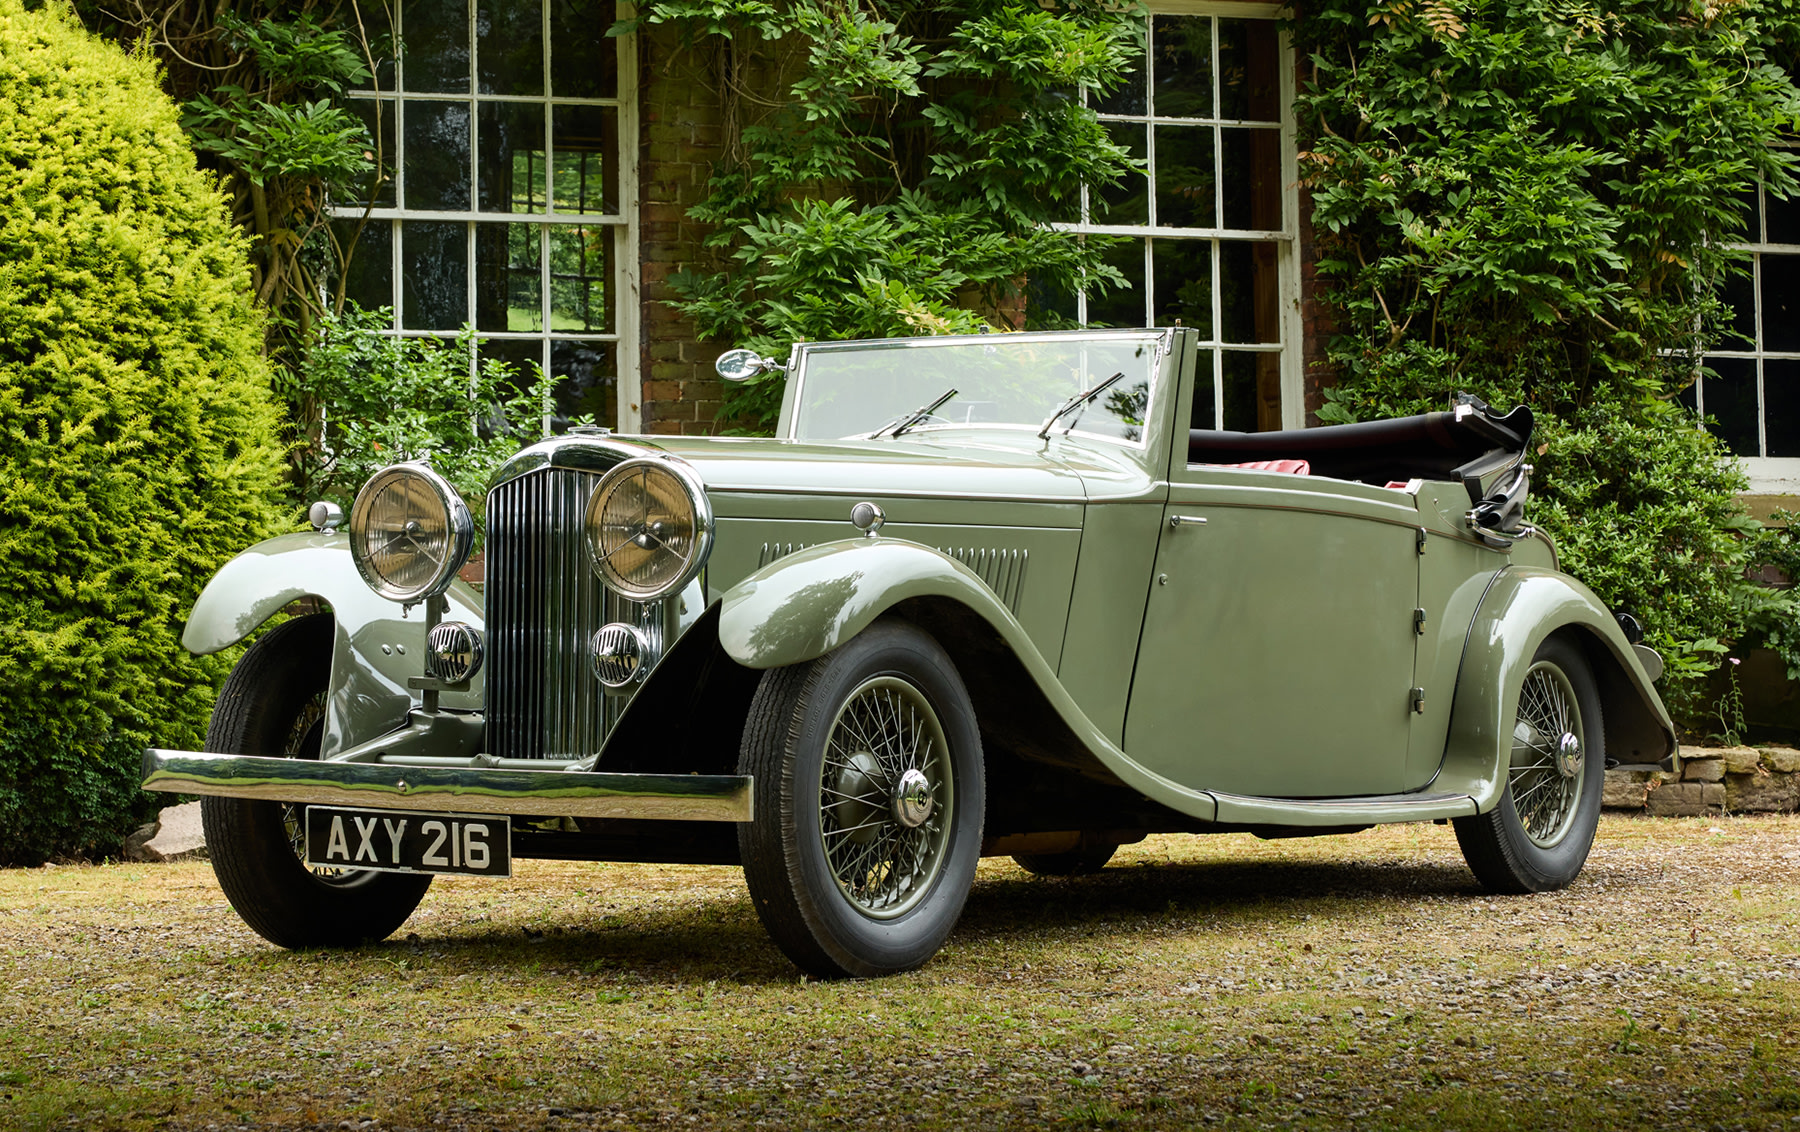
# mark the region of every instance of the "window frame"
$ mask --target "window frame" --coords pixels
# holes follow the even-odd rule
[[[1102,121],[1139,121],[1146,122],[1148,222],[1141,225],[1096,224],[1090,221],[1090,188],[1081,188],[1081,220],[1053,226],[1073,233],[1132,237],[1142,244],[1144,265],[1143,295],[1146,318],[1155,308],[1154,240],[1206,240],[1210,245],[1212,335],[1198,345],[1212,360],[1214,421],[1224,422],[1224,353],[1279,353],[1280,427],[1292,430],[1305,427],[1305,404],[1299,224],[1299,176],[1294,112],[1296,59],[1290,32],[1279,22],[1292,16],[1287,5],[1243,0],[1149,0],[1147,17],[1164,15],[1266,20],[1277,23],[1278,124],[1263,120],[1159,118],[1154,114],[1154,80],[1146,75],[1147,109],[1143,115],[1102,114]],[[1221,127],[1279,125],[1281,227],[1275,231],[1224,227],[1186,228],[1156,227],[1155,126],[1160,122],[1212,125],[1216,142]],[[1225,342],[1224,337],[1221,244],[1225,242],[1265,242],[1276,248],[1277,341],[1270,343]],[[1220,108],[1219,41],[1216,23],[1212,40],[1214,113]],[[1215,177],[1214,220],[1223,221],[1223,177]],[[1076,320],[1085,327],[1089,303],[1085,292],[1076,292]],[[1215,143],[1215,169],[1220,159]]]
[[[1757,227],[1750,239],[1728,245],[1731,249],[1745,253],[1750,259],[1749,279],[1754,338],[1747,348],[1735,342],[1704,352],[1702,365],[1715,358],[1750,361],[1755,365],[1757,404],[1757,456],[1736,456],[1750,479],[1749,493],[1757,495],[1800,495],[1800,456],[1778,457],[1763,455],[1769,450],[1764,380],[1765,361],[1800,361],[1800,350],[1769,350],[1764,347],[1763,257],[1767,255],[1800,256],[1800,244],[1771,243],[1767,238],[1769,197],[1765,186],[1759,182],[1756,187],[1757,201],[1755,220]],[[1703,375],[1695,384],[1695,402],[1698,413],[1704,418],[1706,380]],[[1780,147],[1800,152],[1800,143],[1786,143]],[[1790,207],[1800,207],[1800,200],[1787,202]]]
[[[408,92],[404,82],[405,53],[393,61],[393,89],[370,87],[350,90],[347,97],[378,106],[377,115],[388,114],[392,140],[393,206],[330,205],[331,219],[387,225],[393,320],[388,332],[398,337],[456,340],[462,331],[404,327],[405,283],[402,222],[462,223],[465,242],[465,301],[470,325],[476,321],[478,281],[478,224],[525,224],[537,228],[541,329],[534,331],[474,330],[477,352],[481,342],[538,342],[540,366],[550,373],[554,341],[613,344],[617,373],[615,431],[635,434],[642,428],[640,340],[641,284],[639,276],[638,173],[639,103],[636,35],[598,36],[597,48],[617,51],[617,87],[612,98],[560,97],[554,93],[551,50],[580,50],[580,46],[553,43],[550,0],[538,0],[542,30],[544,90],[539,94],[482,94],[479,69],[479,0],[467,0],[469,89],[464,93]],[[536,214],[479,210],[481,105],[520,104],[542,106],[545,117],[545,211]],[[416,209],[407,206],[405,115],[408,102],[458,104],[468,108],[470,208],[461,210]],[[560,213],[555,210],[555,109],[561,107],[612,108],[617,114],[618,211],[613,213]],[[553,302],[550,230],[557,227],[608,227],[615,231],[613,329],[607,332],[557,332],[550,326]],[[629,20],[635,13],[635,5],[619,0],[615,18]],[[394,33],[403,43],[402,11],[394,5]],[[480,358],[475,352],[468,360],[472,376]]]

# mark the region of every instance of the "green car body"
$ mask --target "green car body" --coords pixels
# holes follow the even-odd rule
[[[875,626],[899,626],[940,646],[968,691],[985,785],[979,852],[1067,862],[1160,831],[1251,830],[1275,836],[1496,813],[1519,761],[1521,688],[1553,638],[1563,667],[1585,667],[1599,708],[1586,716],[1612,762],[1658,763],[1677,755],[1673,727],[1653,687],[1659,664],[1582,583],[1559,572],[1550,540],[1511,517],[1499,531],[1475,518],[1483,497],[1526,482],[1520,443],[1473,473],[1392,483],[1193,461],[1209,435],[1187,427],[1210,374],[1191,331],[1171,330],[796,346],[777,439],[560,436],[527,448],[496,476],[489,525],[506,491],[565,475],[578,487],[629,459],[672,456],[702,481],[712,529],[703,569],[674,595],[630,610],[657,644],[645,676],[597,701],[578,684],[596,622],[543,638],[572,655],[534,660],[599,722],[563,749],[506,755],[483,729],[501,683],[523,679],[499,656],[458,687],[423,681],[429,614],[504,633],[491,565],[486,597],[454,584],[440,612],[378,598],[359,574],[343,532],[284,536],[248,550],[212,580],[193,612],[183,644],[208,653],[242,640],[298,597],[318,597],[334,614],[328,690],[316,757],[308,760],[148,751],[147,786],[234,798],[520,815],[513,841],[517,855],[739,862],[751,842],[735,835],[779,785],[748,772],[746,720],[774,671],[815,671]],[[996,341],[1012,352],[1134,350],[1144,379],[1086,427],[1099,395],[1045,429],[976,418],[1009,411],[1006,389],[954,419],[931,416],[888,435],[829,440],[808,434],[808,416],[855,420],[855,404],[824,391],[830,365],[891,367],[898,350],[931,348],[994,352]],[[815,924],[829,961],[796,960],[827,973],[878,973],[916,963],[845,958]],[[900,398],[918,379],[891,379]]]

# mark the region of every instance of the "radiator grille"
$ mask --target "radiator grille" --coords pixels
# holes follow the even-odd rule
[[[607,694],[590,669],[589,642],[594,631],[609,620],[639,621],[643,606],[617,598],[605,589],[589,564],[584,527],[586,505],[600,475],[565,469],[543,469],[519,477],[491,490],[487,499],[486,620],[489,653],[486,686],[487,753],[504,758],[581,758],[597,752],[624,701]]]

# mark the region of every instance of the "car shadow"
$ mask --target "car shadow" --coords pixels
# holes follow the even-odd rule
[[[1223,921],[1245,926],[1264,920],[1278,930],[1303,914],[1325,919],[1353,919],[1380,900],[1430,901],[1488,898],[1461,863],[1393,859],[1349,862],[1236,861],[1122,864],[1083,877],[1045,878],[1007,867],[997,875],[990,866],[976,882],[950,945],[1027,945],[1065,941],[1071,936],[1119,936],[1191,921],[1196,912],[1205,914],[1213,931]],[[687,907],[661,905],[615,914],[598,912],[590,922],[573,909],[539,925],[437,922],[375,946],[389,959],[411,952],[459,969],[489,971],[528,969],[551,974],[625,977],[636,985],[689,986],[720,982],[748,986],[794,983],[800,975],[768,938],[746,895],[720,896],[715,888]]]

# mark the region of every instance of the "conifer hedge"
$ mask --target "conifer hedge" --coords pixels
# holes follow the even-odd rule
[[[129,57],[53,9],[26,12],[21,0],[0,0],[0,863],[29,863],[51,856],[108,854],[164,800],[137,789],[142,746],[196,747],[226,659],[190,657],[178,644],[184,618],[208,576],[237,549],[272,532],[279,523],[277,421],[247,281],[245,247],[227,221],[220,195],[200,172],[150,60]]]

